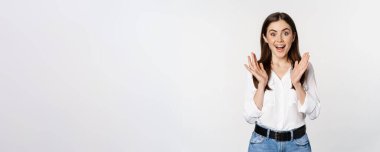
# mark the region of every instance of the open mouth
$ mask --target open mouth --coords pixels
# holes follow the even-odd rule
[[[279,51],[283,51],[284,50],[286,45],[275,45],[276,49]]]

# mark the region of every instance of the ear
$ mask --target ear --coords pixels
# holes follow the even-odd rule
[[[262,36],[265,42],[268,43],[268,41],[265,35],[263,33]]]

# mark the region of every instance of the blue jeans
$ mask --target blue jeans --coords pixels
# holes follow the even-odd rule
[[[253,131],[250,141],[248,152],[311,152],[311,148],[307,134],[306,134],[300,138],[296,139],[293,139],[289,141],[277,141],[273,139],[260,135]]]

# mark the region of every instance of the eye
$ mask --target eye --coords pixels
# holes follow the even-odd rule
[[[291,33],[288,32],[285,32],[284,35],[287,36]]]
[[[275,36],[275,33],[270,33],[271,36]]]

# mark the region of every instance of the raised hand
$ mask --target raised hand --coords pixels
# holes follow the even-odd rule
[[[291,78],[292,83],[295,87],[295,85],[299,85],[300,84],[300,80],[302,76],[307,69],[309,62],[309,60],[310,56],[308,52],[306,53],[304,53],[300,61],[295,61],[294,66],[293,73],[292,71]]]
[[[268,80],[268,76],[264,68],[262,63],[258,64],[256,56],[252,51],[251,54],[252,57],[248,56],[248,64],[249,65],[245,64],[244,65],[249,72],[259,81],[258,86],[265,88],[265,87],[267,84]]]

